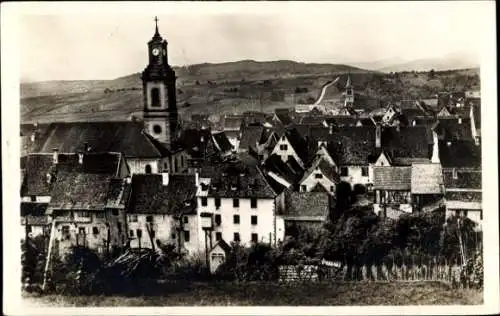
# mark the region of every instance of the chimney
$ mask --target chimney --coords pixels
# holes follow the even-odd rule
[[[462,124],[462,119],[460,116],[458,119],[458,124]]]
[[[83,163],[84,153],[82,152],[78,152],[78,161],[81,166]]]
[[[200,184],[199,179],[199,173],[197,169],[195,172],[195,183],[196,187],[199,187]]]
[[[375,146],[376,148],[380,148],[381,146],[381,126],[382,125],[378,124],[376,126],[376,135]]]
[[[34,142],[36,138],[36,132],[34,132],[32,133],[30,138],[31,142]]]
[[[58,154],[59,156],[58,150],[57,148],[53,148],[53,163],[56,164],[58,163]]]
[[[434,131],[432,131],[433,139],[433,147],[431,161],[433,163],[440,163],[439,153],[438,138],[437,133]]]
[[[163,172],[161,173],[162,177],[162,184],[165,186],[167,186],[169,182],[169,174],[167,172]]]
[[[413,120],[412,122],[412,126],[416,126],[416,120]]]

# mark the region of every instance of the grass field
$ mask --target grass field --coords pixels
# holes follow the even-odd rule
[[[166,289],[163,294],[155,296],[138,296],[134,297],[118,296],[71,296],[55,295],[37,296],[30,294],[23,294],[23,303],[30,307],[45,306],[62,307],[97,306],[101,307],[112,306],[208,306],[213,305],[226,306],[316,306],[365,305],[476,305],[482,304],[483,300],[482,292],[474,290],[452,289],[447,285],[435,282],[391,283],[376,282],[362,283],[314,284],[304,284],[292,286],[280,286],[276,284],[234,284],[226,283],[216,284],[200,283],[187,285],[182,288],[177,287],[175,291]]]

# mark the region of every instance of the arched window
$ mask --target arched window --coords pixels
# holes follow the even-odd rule
[[[160,93],[159,88],[152,88],[151,91],[151,106],[154,107],[159,107],[161,106],[160,101]]]
[[[147,164],[145,167],[145,173],[147,174],[151,174],[152,172],[152,170],[151,165]]]
[[[153,132],[156,134],[161,134],[162,130],[161,126],[159,125],[154,125],[153,128]]]

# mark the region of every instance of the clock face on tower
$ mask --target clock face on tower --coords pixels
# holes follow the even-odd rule
[[[158,56],[159,52],[159,49],[158,48],[154,48],[152,51],[152,53],[154,56]]]

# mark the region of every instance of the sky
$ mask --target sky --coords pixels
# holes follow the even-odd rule
[[[90,4],[86,7],[52,10],[24,10],[19,21],[20,65],[21,81],[111,79],[141,71],[147,63],[147,44],[154,32],[154,16],[158,14],[160,34],[168,41],[169,60],[172,65],[184,65],[208,62],[214,63],[250,59],[262,61],[282,59],[309,62],[354,64],[382,61],[398,63],[415,59],[444,57],[453,54],[460,54],[476,60],[481,48],[482,32],[487,25],[484,18],[489,8],[477,2],[390,2],[368,3],[364,2],[338,3],[321,2],[303,3],[214,3],[144,7],[120,5],[96,10],[98,5]]]

